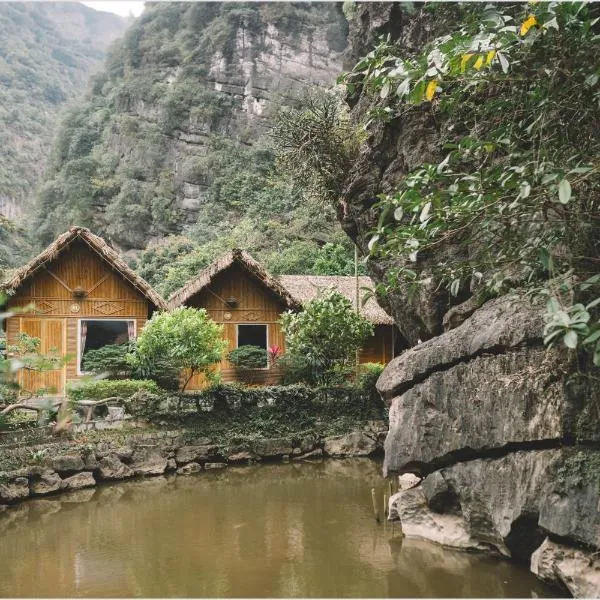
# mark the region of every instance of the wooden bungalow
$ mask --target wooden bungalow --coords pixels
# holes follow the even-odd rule
[[[184,305],[197,308],[205,308],[214,321],[224,325],[224,334],[230,350],[245,345],[255,345],[266,349],[276,345],[284,352],[285,340],[279,321],[282,312],[289,310],[301,310],[303,304],[317,296],[321,289],[332,287],[339,291],[356,304],[356,280],[351,277],[283,276],[276,278],[268,274],[264,268],[244,250],[234,249],[217,260],[170,297],[168,303],[169,309]],[[367,343],[360,356],[361,362],[388,362],[394,355],[395,334],[393,321],[374,299],[370,299],[359,311],[375,325],[375,335]],[[279,380],[279,371],[266,365],[264,369],[252,372],[252,384],[273,384]],[[224,359],[219,366],[223,380],[229,382],[238,380],[242,374]],[[201,389],[206,383],[203,376],[196,376],[188,385],[187,390]],[[359,287],[374,287],[369,277],[360,277]]]
[[[374,296],[369,298],[366,303],[362,306],[362,297],[365,288],[374,289],[374,284],[368,276],[360,276],[358,284],[358,301],[357,303],[356,277],[348,276],[283,275],[278,278],[282,284],[297,301],[304,304],[317,297],[322,290],[332,288],[344,295],[354,306],[358,306],[360,313],[374,325],[374,335],[367,340],[360,354],[360,363],[373,362],[386,364],[395,356],[399,335],[393,320],[377,302]]]
[[[234,249],[218,259],[168,299],[168,307],[174,308],[182,305],[206,309],[211,319],[224,326],[224,335],[228,343],[228,351],[244,345],[253,345],[267,349],[276,345],[283,350],[285,343],[279,320],[281,313],[289,309],[298,310],[302,307],[285,288],[245,251]],[[252,383],[265,385],[277,383],[279,376],[279,371],[266,365],[264,369],[256,370],[252,373]],[[218,368],[224,382],[237,381],[242,375],[224,358]],[[197,375],[188,383],[187,390],[201,389],[205,384],[203,375]]]
[[[135,337],[155,310],[166,310],[166,303],[147,282],[134,272],[106,242],[83,227],[71,227],[42,252],[13,274],[1,287],[8,296],[5,307],[8,311],[19,309],[6,322],[7,343],[12,344],[21,332],[41,339],[41,352],[46,353],[52,350],[71,357],[68,363],[59,369],[42,373],[30,372],[21,373],[19,382],[25,390],[36,391],[43,388],[63,396],[67,382],[82,378],[81,361],[86,352],[108,344],[123,343]]]

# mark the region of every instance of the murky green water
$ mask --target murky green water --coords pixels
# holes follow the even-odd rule
[[[525,569],[492,558],[447,550],[423,541],[392,539],[390,525],[375,525],[372,515],[370,487],[383,488],[379,465],[366,460],[349,460],[310,464],[270,465],[232,469],[188,477],[156,478],[117,484],[23,504],[0,515],[0,595],[5,596],[65,597],[116,596],[270,597],[275,596],[344,597],[512,597],[549,596],[551,592]]]

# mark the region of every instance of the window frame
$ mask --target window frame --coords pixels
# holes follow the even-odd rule
[[[269,340],[270,327],[268,323],[244,322],[235,323],[235,349],[239,348],[239,327],[240,325],[244,326],[248,325],[253,326],[265,326],[266,335],[265,339],[266,341],[267,361],[267,365],[264,367],[259,367],[252,370],[268,370],[271,368],[269,362],[268,356]]]
[[[90,373],[81,370],[81,363],[83,358],[81,344],[81,325],[83,321],[90,322],[88,321],[103,322],[133,322],[134,338],[135,340],[137,337],[137,320],[134,318],[88,318],[82,317],[77,320],[77,375],[80,376],[90,375]]]

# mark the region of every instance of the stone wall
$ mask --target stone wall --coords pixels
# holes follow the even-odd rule
[[[56,442],[20,448],[0,448],[0,464],[23,465],[17,468],[0,472],[0,505],[13,504],[28,498],[94,486],[102,482],[169,473],[187,475],[211,469],[224,468],[231,464],[249,464],[261,461],[312,461],[326,458],[363,457],[381,455],[387,429],[383,421],[369,421],[362,429],[343,435],[324,437],[313,435],[301,435],[271,439],[260,439],[245,445],[225,446],[185,430],[159,430],[117,433],[107,432],[95,437],[93,442],[82,437],[72,441]]]

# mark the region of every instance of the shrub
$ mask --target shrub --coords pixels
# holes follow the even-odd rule
[[[373,327],[364,317],[356,313],[350,301],[336,290],[327,290],[306,305],[303,311],[296,314],[288,312],[283,315],[281,320],[286,338],[289,358],[296,372],[303,373],[309,383],[320,385],[333,385],[345,380],[350,374],[355,363],[356,352],[360,349],[366,339],[373,334]]]
[[[6,415],[0,415],[0,431],[12,431],[30,428],[35,428],[37,425],[37,414],[32,411],[26,411],[16,410]]]
[[[164,365],[187,373],[181,389],[182,392],[196,373],[207,372],[212,365],[220,361],[227,344],[222,335],[222,327],[213,322],[205,309],[181,307],[172,311],[155,314],[146,325],[138,339],[136,349],[130,360],[134,366],[143,365],[147,368],[162,361]]]
[[[162,389],[170,391],[174,391],[179,389],[181,376],[181,371],[167,358],[155,357],[151,360],[136,354],[134,349],[134,354],[128,355],[128,362],[131,362],[132,375],[134,379],[144,379],[154,381]]]
[[[357,382],[359,387],[365,390],[374,389],[376,382],[386,366],[380,363],[365,363],[360,365],[358,380]]]
[[[143,391],[158,394],[160,391],[158,386],[154,381],[148,380],[137,380],[129,379],[115,380],[105,379],[101,380],[85,381],[74,384],[68,388],[68,395],[71,399],[76,401],[85,400],[99,400],[112,397],[116,397],[124,399],[128,399],[138,392]]]
[[[109,344],[98,349],[90,350],[85,354],[82,360],[82,371],[93,374],[106,373],[111,379],[130,378],[132,369],[127,359],[127,355],[130,351],[130,343],[123,344]]]
[[[228,354],[228,361],[237,368],[244,369],[252,369],[265,368],[267,365],[267,351],[259,346],[249,345],[245,345],[232,350]]]
[[[164,396],[145,389],[140,389],[125,400],[125,408],[128,413],[136,417],[150,418],[156,415],[164,398]]]
[[[299,356],[288,353],[284,353],[278,360],[277,364],[281,371],[281,382],[284,386],[304,383],[311,385],[314,379],[312,371],[308,362],[304,357]]]

